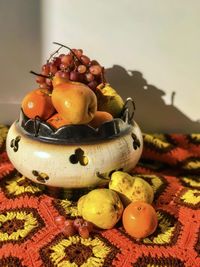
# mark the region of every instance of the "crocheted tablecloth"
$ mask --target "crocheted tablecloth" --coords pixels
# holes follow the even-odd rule
[[[200,135],[196,134],[184,135],[176,134],[160,135],[144,134],[144,148],[141,160],[130,174],[141,177],[151,184],[155,193],[154,206],[156,210],[159,222],[157,230],[150,236],[139,241],[131,237],[124,231],[120,221],[114,229],[93,233],[89,239],[83,239],[77,235],[67,238],[54,222],[54,218],[59,215],[70,217],[76,216],[77,209],[75,202],[59,198],[48,193],[42,188],[31,182],[17,172],[9,161],[5,149],[5,143],[7,128],[1,124],[0,129],[0,266],[25,267],[33,266],[37,267],[42,266],[54,267],[81,266],[86,267],[99,266],[122,266],[127,267],[131,266],[148,267],[180,266],[195,267],[200,266],[200,167]]]

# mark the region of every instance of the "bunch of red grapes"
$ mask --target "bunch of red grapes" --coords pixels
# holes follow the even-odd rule
[[[71,219],[67,219],[63,216],[59,216],[55,218],[55,222],[62,231],[67,237],[72,236],[76,234],[79,234],[82,238],[86,239],[89,238],[90,233],[93,231],[94,227],[94,226],[91,222],[87,221],[82,218]]]
[[[55,76],[69,79],[70,81],[81,82],[85,84],[93,90],[95,90],[98,85],[104,81],[104,68],[95,60],[90,60],[90,58],[83,54],[83,49],[72,49],[64,45],[55,42],[53,43],[59,45],[59,47],[50,57],[47,61],[42,67],[41,73],[36,77],[36,82],[39,83],[39,88],[47,88],[51,90],[53,89],[52,84],[52,78]],[[60,49],[64,47],[70,51],[66,54],[58,54]]]

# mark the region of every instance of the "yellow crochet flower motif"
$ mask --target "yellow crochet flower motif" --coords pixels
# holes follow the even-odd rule
[[[196,205],[200,204],[200,190],[193,189],[189,189],[179,198],[186,203],[194,205]]]
[[[171,144],[169,142],[168,143],[164,137],[164,135],[155,135],[145,134],[143,138],[144,138],[144,142],[146,142],[155,146],[156,147],[158,147],[160,149],[165,149],[171,147]]]
[[[3,141],[5,141],[7,136],[8,131],[8,127],[2,124],[0,124],[0,137],[1,137]]]
[[[183,177],[182,180],[183,181],[189,186],[199,188],[200,190],[200,181],[198,181],[192,178],[188,177]]]
[[[169,218],[160,212],[157,212],[158,219],[159,225],[158,224],[159,230],[157,228],[158,233],[156,236],[156,232],[150,237],[143,239],[143,243],[148,244],[158,244],[162,245],[165,244],[169,244],[173,235],[175,228],[175,224],[174,226],[170,219],[171,218]]]
[[[199,161],[196,157],[196,159],[191,159],[186,162],[183,166],[183,169],[188,170],[196,170],[200,169],[200,159]]]
[[[78,212],[77,205],[72,203],[71,201],[67,200],[62,200],[60,201],[59,202],[59,203],[64,209],[66,213],[66,215],[71,215],[72,217],[76,217],[81,215]]]
[[[195,139],[193,140],[199,143],[200,143],[200,134],[192,134],[190,135],[192,139]]]
[[[77,266],[84,267],[98,267],[102,266],[103,263],[108,254],[111,252],[111,248],[107,247],[98,237],[92,238],[84,239],[78,236],[72,236],[67,239],[63,239],[58,243],[49,249],[53,252],[49,255],[53,263],[58,267],[79,267]],[[74,252],[74,257],[72,254],[72,249]],[[68,253],[68,249],[69,251],[71,253]],[[70,260],[70,256],[71,258],[72,256],[71,261]]]
[[[28,193],[28,192],[33,194],[37,192],[40,192],[41,190],[40,188],[32,184],[28,181],[26,177],[17,175],[17,176],[13,177],[15,178],[11,180],[6,183],[6,188],[10,194],[17,196],[24,193]]]
[[[0,241],[16,241],[20,239],[21,240],[27,236],[31,230],[38,226],[38,224],[37,219],[32,215],[34,214],[22,211],[9,211],[5,214],[0,214]],[[19,230],[17,226],[17,224],[14,228],[15,223],[17,222],[22,224],[22,228],[21,226]],[[14,227],[13,231],[10,231],[11,227],[13,228]],[[9,232],[6,232],[6,228],[7,228]]]

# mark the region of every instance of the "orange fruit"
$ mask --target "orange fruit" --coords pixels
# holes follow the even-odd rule
[[[94,128],[98,128],[100,127],[102,123],[113,120],[113,116],[109,113],[104,111],[96,111],[96,112],[93,119],[89,122],[89,125],[93,127]]]
[[[28,118],[33,119],[37,116],[44,120],[48,119],[54,112],[55,114],[55,110],[52,103],[50,93],[48,89],[43,89],[39,88],[41,89],[36,89],[30,92],[26,95],[22,101],[22,102],[21,106],[24,113]]]
[[[62,118],[60,114],[57,113],[55,114],[48,119],[47,122],[48,123],[52,126],[57,129],[65,125],[71,124],[66,120],[67,119]]]
[[[133,202],[128,205],[124,210],[122,218],[123,226],[127,233],[131,236],[138,239],[147,237],[148,236],[152,234],[156,229],[158,224],[157,215],[155,210],[150,204],[140,201],[136,201],[138,202]]]

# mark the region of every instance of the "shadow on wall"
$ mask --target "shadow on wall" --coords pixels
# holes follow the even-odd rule
[[[138,71],[128,71],[122,67],[118,65],[114,65],[112,68],[106,69],[106,78],[109,83],[117,90],[124,99],[128,97],[132,97],[136,104],[136,108],[135,119],[138,124],[143,132],[153,133],[195,133],[200,132],[200,123],[191,120],[181,111],[174,105],[175,92],[172,93],[171,100],[171,104],[166,104],[162,98],[166,93],[153,85],[149,84],[144,78],[142,73]]]

